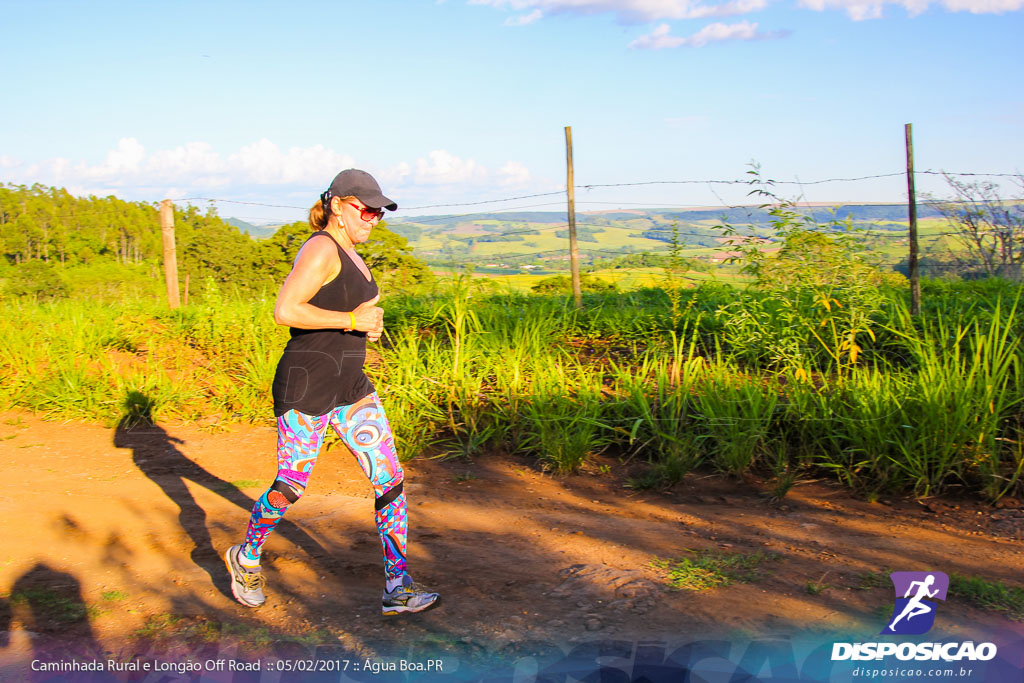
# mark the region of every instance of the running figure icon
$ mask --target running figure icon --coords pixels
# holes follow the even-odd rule
[[[949,583],[948,576],[942,572],[894,572],[889,575],[893,582],[896,598],[890,622],[882,632],[884,634],[899,634],[908,635],[925,633],[933,627],[938,605],[936,601],[945,601]]]
[[[922,581],[915,581],[911,583],[903,597],[908,599],[912,591],[917,587],[917,592],[908,602],[901,613],[890,623],[888,629],[894,631],[895,624],[905,617],[908,621],[914,617],[932,612],[935,608],[921,602],[925,598],[932,598],[938,594],[939,590],[929,591],[928,589],[935,583],[935,575],[930,574]]]

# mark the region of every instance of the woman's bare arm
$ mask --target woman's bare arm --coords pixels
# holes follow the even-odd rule
[[[374,305],[379,297],[375,297],[369,301],[361,303],[352,313],[326,310],[312,305],[308,302],[340,266],[336,248],[332,240],[324,236],[317,236],[308,241],[301,249],[278,296],[274,313],[275,323],[301,329],[352,329],[352,321],[354,317],[356,330],[374,333],[382,326],[383,310]]]

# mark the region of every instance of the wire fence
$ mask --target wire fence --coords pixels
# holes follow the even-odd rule
[[[474,209],[421,216],[393,221],[392,228],[401,233],[403,224],[426,234],[423,226],[440,226],[431,237],[451,228],[445,235],[447,249],[420,249],[417,254],[432,265],[457,267],[494,265],[496,260],[519,268],[532,258],[538,265],[568,258],[568,239],[561,248],[551,248],[549,233],[569,230],[566,213],[555,210],[566,205],[564,188],[555,191],[513,195],[472,201],[429,204],[403,207],[405,211]],[[709,216],[717,215],[720,225],[732,220],[739,234],[766,238],[765,250],[777,249],[763,208],[769,204],[719,202],[715,205],[682,203],[678,199],[638,201],[627,194],[599,199],[576,199],[577,206],[615,207],[651,218],[648,226],[631,225],[613,209],[595,211],[581,210],[575,225],[585,233],[578,244],[581,257],[591,262],[604,256],[621,256],[629,254],[667,254],[670,250],[669,234],[683,243],[685,253],[700,248],[728,252],[737,248],[737,241],[728,242]],[[919,238],[919,257],[926,271],[969,272],[985,266],[981,258],[972,263],[970,252],[963,249],[964,230],[945,218],[951,200],[926,196],[916,204],[928,225]],[[655,180],[611,183],[584,183],[573,185],[577,191],[621,190],[692,185],[750,187],[750,194],[766,200],[774,198],[772,188],[848,184],[881,179],[906,178],[905,171],[857,176],[788,181],[756,178]],[[852,219],[857,226],[859,238],[889,258],[875,258],[876,265],[891,268],[906,267],[907,257],[893,258],[894,246],[908,241],[906,212],[900,217],[893,212],[885,219],[858,217]],[[204,202],[216,208],[219,215],[234,214],[233,208],[287,209],[289,216],[281,218],[281,224],[302,220],[308,206],[213,197],[195,196],[173,200],[178,205]],[[914,176],[935,176],[967,182],[1011,178],[1024,190],[1022,173],[920,170]],[[610,250],[593,236],[618,230],[631,232],[631,244]],[[507,223],[528,224],[501,228],[473,226],[472,232],[453,236],[455,226],[476,221],[505,218]],[[82,211],[53,217],[66,220],[106,214],[113,219],[125,215],[123,209],[110,208]],[[822,217],[828,203],[795,203],[794,210]],[[833,202],[832,207],[907,207],[896,203]],[[266,220],[265,216],[230,216],[242,220]],[[1024,231],[1024,203],[1016,205]],[[540,238],[527,251],[530,236]],[[592,217],[609,214],[613,217],[595,221]],[[486,242],[503,246],[480,249]],[[553,200],[519,204],[536,198]],[[526,211],[537,215],[515,216]]]
[[[551,250],[547,233],[568,231],[566,215],[550,209],[567,204],[561,200],[506,206],[510,203],[567,196],[565,189],[471,201],[428,204],[404,207],[408,211],[470,209],[395,221],[392,228],[401,233],[403,224],[416,226],[405,234],[424,233],[423,226],[440,225],[450,229],[443,248],[418,250],[418,255],[436,268],[488,267],[522,272],[524,266],[538,268],[568,260],[569,245]],[[727,255],[709,259],[720,263],[738,248],[738,240],[730,242],[716,226],[698,225],[691,215],[699,210],[704,223],[709,212],[732,219],[739,234],[765,238],[764,251],[777,250],[780,246],[765,229],[764,206],[719,201],[717,205],[681,203],[677,200],[635,202],[636,197],[622,196],[575,200],[579,207],[595,206],[647,208],[643,214],[659,218],[644,230],[626,223],[627,218],[619,217],[596,222],[589,218],[597,213],[583,209],[575,225],[585,233],[577,243],[581,257],[587,265],[629,254],[665,255],[671,251],[669,235],[683,244],[682,255],[697,249],[714,248]],[[926,196],[915,203],[927,227],[918,237],[918,258],[924,275],[954,272],[976,276],[994,272],[963,246],[964,230],[947,219],[949,200]],[[655,180],[611,183],[581,183],[573,186],[580,191],[697,185],[749,186],[752,195],[771,200],[774,187],[798,187],[858,183],[869,180],[906,178],[906,171],[859,176],[787,181],[756,178]],[[853,217],[859,239],[879,252],[872,262],[881,268],[907,269],[908,256],[895,256],[895,247],[908,243],[906,209],[902,215],[879,219]],[[965,181],[1013,178],[1024,189],[1021,173],[920,170],[914,176],[938,176]],[[305,210],[309,207],[190,196],[177,202],[209,202],[213,204]],[[595,241],[594,235],[617,230],[629,231],[635,238],[629,246],[610,249]],[[471,226],[467,233],[465,223],[505,217],[508,223],[528,223],[528,227]],[[794,211],[821,214],[826,207],[795,203]],[[834,202],[833,207],[902,205]],[[544,209],[549,216],[515,216],[519,213]],[[453,235],[456,227],[463,227],[463,234]],[[670,234],[666,218],[675,224]],[[481,244],[500,244],[483,249]],[[428,233],[436,237],[440,230]]]

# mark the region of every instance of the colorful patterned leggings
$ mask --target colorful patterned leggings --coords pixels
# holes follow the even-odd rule
[[[326,429],[330,425],[354,455],[373,486],[375,495],[375,519],[381,539],[387,579],[395,579],[405,575],[407,527],[406,500],[403,491],[403,472],[395,453],[392,433],[387,418],[375,392],[352,404],[339,407],[324,416],[311,416],[292,409],[278,418],[278,472],[274,483],[258,500],[253,509],[242,550],[247,559],[259,560],[263,543],[282,517],[288,507],[302,496],[321,447]]]

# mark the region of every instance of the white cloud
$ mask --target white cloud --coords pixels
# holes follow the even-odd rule
[[[108,151],[102,163],[73,162],[64,158],[53,158],[29,165],[0,163],[5,175],[26,181],[70,187],[86,187],[107,193],[113,188],[146,188],[161,192],[184,187],[190,188],[189,192],[228,187],[240,188],[269,185],[318,187],[326,183],[338,170],[355,165],[353,158],[318,145],[304,148],[292,147],[284,151],[271,141],[261,139],[226,156],[216,151],[209,143],[194,141],[172,148],[150,152],[135,138],[120,139],[115,149]]]
[[[147,150],[136,138],[124,138],[97,163],[54,158],[28,164],[7,156],[0,156],[0,182],[33,183],[63,187],[73,194],[105,196],[113,194],[124,199],[150,201],[206,196],[227,200],[243,200],[288,205],[310,203],[339,170],[362,165],[352,157],[320,145],[283,149],[269,139],[261,139],[228,153],[220,152],[207,142],[193,141],[168,149]],[[520,162],[510,161],[488,168],[471,158],[461,158],[440,148],[412,161],[401,161],[383,169],[367,168],[379,179],[387,194],[398,199],[421,192],[434,193],[447,186],[474,191],[525,185],[533,179],[529,169]],[[222,214],[231,215],[231,204],[220,206]]]
[[[509,161],[498,170],[499,184],[504,186],[525,185],[531,178],[528,168],[519,162]]]
[[[412,174],[412,168],[410,164],[403,161],[381,171],[379,175],[379,180],[382,185],[394,186],[402,183]]]
[[[1000,13],[1021,10],[1024,6],[1024,0],[877,0],[873,2],[866,2],[862,0],[799,0],[800,6],[821,12],[827,9],[844,10],[850,18],[856,21],[879,18],[883,15],[884,5],[902,6],[912,17],[924,12],[934,4],[942,7],[951,12],[968,12],[974,14]]]
[[[134,138],[124,138],[119,141],[117,148],[108,152],[105,162],[93,170],[98,177],[138,172],[141,164],[145,157],[145,148]]]
[[[712,42],[718,42],[734,40],[748,41],[762,37],[757,32],[757,24],[744,21],[734,24],[726,24],[718,22],[706,26],[692,36],[686,39],[686,44],[696,47],[700,47]]]
[[[355,161],[352,157],[329,150],[320,144],[308,148],[290,147],[287,152],[283,152],[272,142],[265,138],[244,147],[228,159],[229,166],[241,168],[257,184],[281,184],[285,185],[308,184],[315,186],[328,182],[339,170],[352,167]]]
[[[620,22],[633,23],[670,19],[688,19],[748,12],[763,8],[767,4],[766,0],[733,0],[717,5],[702,5],[696,0],[469,0],[470,5],[483,5],[516,11],[531,10],[528,21],[534,21],[544,15],[566,14],[575,15],[588,15],[614,13]]]
[[[185,189],[181,188],[172,187],[167,189],[165,193],[165,198],[175,200],[182,199],[188,196],[189,193]]]
[[[966,11],[973,14],[990,13],[1000,13],[1010,11],[1016,11],[1024,8],[1024,0],[945,0],[941,3],[945,8],[951,11]]]
[[[767,6],[767,0],[733,0],[715,5],[694,5],[691,9],[688,18],[702,18],[745,14],[763,9]]]
[[[457,157],[444,150],[433,150],[428,155],[428,159],[420,158],[416,160],[415,165],[414,182],[418,184],[439,185],[478,182],[485,181],[488,175],[487,170],[471,159],[464,160]]]
[[[59,157],[31,164],[18,174],[30,182],[41,182],[46,184],[61,185],[78,182],[109,184],[124,178],[142,175],[146,156],[145,149],[136,138],[122,138],[115,149],[109,150],[101,163],[94,165],[82,163],[75,164],[71,160]]]
[[[562,14],[580,16],[603,14],[614,14],[621,23],[635,23],[741,15],[764,9],[769,0],[728,0],[712,4],[704,4],[699,0],[469,0],[469,4],[488,6],[499,9],[526,13],[505,22],[510,25],[525,25],[546,16]],[[968,12],[974,14],[1002,13],[1021,10],[1024,6],[1024,0],[797,0],[800,6],[817,11],[832,10],[844,10],[854,21],[881,17],[885,5],[900,5],[912,16],[919,14],[935,5],[951,12]]]
[[[710,43],[739,40],[744,41],[778,38],[784,36],[785,32],[773,32],[767,33],[757,32],[758,24],[744,21],[732,24],[717,22],[706,26],[696,33],[688,37],[681,37],[670,35],[670,25],[663,23],[656,27],[652,33],[639,37],[628,46],[637,49],[661,49],[676,48],[684,46],[701,47]]]
[[[539,19],[543,16],[543,11],[536,9],[527,14],[509,18],[505,22],[506,25],[513,26],[524,26],[532,23]]]
[[[159,150],[150,156],[146,165],[148,172],[161,179],[183,179],[193,176],[210,178],[218,176],[225,177],[229,175],[229,165],[213,149],[207,142],[189,142],[182,146],[168,150]]]
[[[630,43],[628,47],[636,49],[660,49],[680,47],[686,43],[687,39],[669,35],[671,29],[668,24],[662,23],[656,27],[652,33],[641,36]]]
[[[827,9],[844,9],[850,18],[856,21],[881,17],[882,2],[863,2],[863,0],[800,0],[799,4],[803,7],[818,11],[823,11]]]

